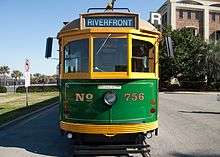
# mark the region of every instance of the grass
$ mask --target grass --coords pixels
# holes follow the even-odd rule
[[[26,98],[26,94],[24,93],[6,93],[4,94],[0,94],[0,115],[11,111],[16,109],[21,108],[26,106],[25,100]],[[57,92],[46,92],[44,93],[29,93],[28,96],[28,101],[30,106],[34,104],[38,103],[51,98],[59,96]]]
[[[14,119],[25,114],[29,113],[42,107],[50,104],[57,101],[58,99],[58,92],[47,92],[43,93],[29,93],[28,95],[29,101],[29,105],[30,106],[26,107],[25,99],[26,97],[25,93],[10,93],[0,94],[0,125],[4,123]]]

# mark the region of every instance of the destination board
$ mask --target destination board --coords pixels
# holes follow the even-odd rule
[[[125,17],[119,16],[121,17],[117,16],[119,17],[111,16],[106,16],[102,17],[98,16],[99,17],[95,16],[97,17],[85,17],[85,26],[88,27],[135,27],[136,25],[135,17]]]

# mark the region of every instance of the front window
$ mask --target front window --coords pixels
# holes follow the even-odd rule
[[[89,43],[88,39],[81,39],[83,40],[79,40],[73,41],[67,44],[64,48],[64,52],[65,58],[64,57],[65,65],[65,73],[78,72],[88,72],[88,55],[89,51],[88,44]]]
[[[132,42],[132,72],[149,72],[154,73],[155,71],[155,52],[153,44],[150,43],[150,42],[133,39]]]
[[[127,38],[111,38],[111,34],[110,34],[105,38],[95,38],[94,41],[94,66],[93,71],[96,72],[127,72]]]

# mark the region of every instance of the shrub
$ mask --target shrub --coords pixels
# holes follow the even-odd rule
[[[185,90],[192,91],[219,91],[220,89],[220,82],[214,82],[209,85],[208,83],[208,86],[205,82],[201,81],[180,81],[180,86],[176,85],[172,85],[168,82],[170,81],[160,81],[160,91],[181,91]]]
[[[0,93],[6,93],[7,92],[7,88],[3,86],[0,86]]]
[[[53,92],[58,91],[58,87],[55,85],[51,86],[32,86],[28,87],[28,91],[31,92]],[[26,88],[23,86],[19,87],[16,89],[17,94],[18,93],[25,93],[26,92]]]

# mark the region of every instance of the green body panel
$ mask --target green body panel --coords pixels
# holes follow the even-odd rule
[[[60,117],[62,121],[80,123],[106,124],[117,124],[138,123],[143,123],[157,121],[158,88],[158,80],[151,80],[61,80],[61,94]],[[103,102],[104,94],[109,91],[115,92],[117,96],[117,101],[110,107]],[[98,89],[99,85],[104,85],[109,87],[120,87],[120,89]],[[67,102],[68,113],[64,114],[63,105],[63,101]],[[76,98],[76,93],[84,96],[83,102]],[[86,94],[90,98],[92,93],[93,97],[94,98],[86,100]],[[156,113],[151,113],[150,111],[152,108],[156,109]],[[150,104],[150,103],[153,98],[156,102],[154,105]]]

